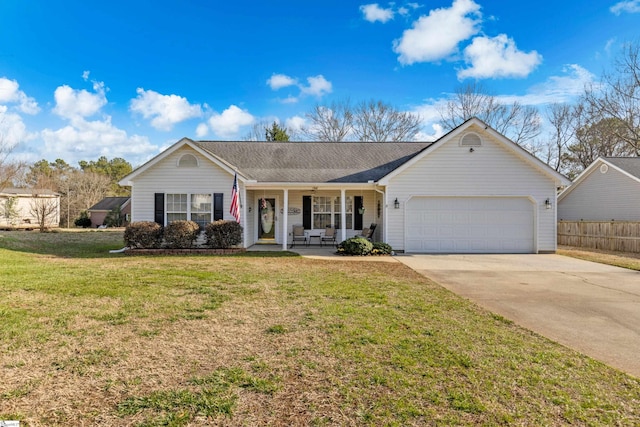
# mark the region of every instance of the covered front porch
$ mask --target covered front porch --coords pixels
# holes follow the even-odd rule
[[[385,237],[384,223],[385,211],[385,193],[373,184],[367,185],[334,185],[314,186],[310,185],[285,188],[268,185],[247,183],[243,196],[242,210],[244,221],[244,240],[246,248],[274,246],[286,251],[292,245],[293,226],[302,226],[312,246],[320,247],[322,242],[317,236],[322,235],[327,228],[334,228],[336,232],[336,244],[348,238],[360,234],[364,228],[368,228],[373,224],[377,225],[372,241],[384,241]],[[305,243],[296,242],[296,246],[301,246]]]

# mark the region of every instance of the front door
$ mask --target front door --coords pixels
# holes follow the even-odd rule
[[[269,198],[267,197],[258,199],[258,210],[259,214],[258,225],[258,236],[259,240],[266,241],[270,240],[275,242],[275,233],[276,225],[275,227],[276,213],[276,202],[275,198]]]

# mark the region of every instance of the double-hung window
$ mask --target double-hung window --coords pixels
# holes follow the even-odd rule
[[[188,219],[197,223],[202,227],[211,222],[212,216],[212,194],[166,194],[166,206],[167,224],[179,220],[186,220]]]
[[[318,196],[314,196],[312,205],[313,223],[313,229],[323,229],[327,227],[341,228],[341,202],[340,197]],[[353,197],[347,196],[345,201],[346,213],[346,229],[353,229]]]

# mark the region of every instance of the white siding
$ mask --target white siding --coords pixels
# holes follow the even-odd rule
[[[44,196],[40,197],[36,196],[14,195],[3,196],[0,196],[0,227],[30,228],[34,228],[39,226],[38,220],[33,211],[34,207],[42,206],[43,203],[48,207],[54,208],[55,212],[50,215],[46,218],[46,227],[51,228],[55,228],[59,226],[60,218],[60,196]],[[14,207],[17,215],[15,218],[8,219],[4,214],[5,203],[11,197],[16,197],[16,203]]]
[[[589,221],[608,221],[612,220],[623,221],[640,221],[640,183],[632,178],[621,173],[610,166],[604,175],[596,168],[569,192],[558,204],[558,219],[572,221],[584,220]]]
[[[132,188],[131,208],[132,221],[154,221],[154,193],[201,193],[205,194],[224,193],[224,220],[234,220],[229,211],[231,199],[231,192],[234,176],[213,163],[188,147],[184,147],[161,160],[152,168],[150,168],[135,178]],[[199,162],[199,167],[178,167],[177,164],[180,157],[186,153],[194,154]]]
[[[440,146],[397,176],[391,179],[387,187],[389,205],[388,214],[387,242],[396,250],[404,250],[405,210],[405,203],[413,196],[506,196],[529,197],[536,206],[537,237],[535,236],[537,251],[556,251],[556,243],[555,184],[553,180],[515,154],[506,149],[501,143],[490,138],[489,134],[474,126],[473,131],[481,136],[483,140],[482,146],[474,148],[472,153],[468,147],[459,146],[457,139],[442,141]],[[552,209],[545,209],[544,202],[548,197],[552,203]],[[396,197],[400,203],[400,210],[392,207]]]

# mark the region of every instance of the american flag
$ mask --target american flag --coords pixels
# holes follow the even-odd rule
[[[232,189],[231,198],[230,214],[235,218],[238,223],[240,222],[240,203],[238,187],[237,180],[237,172],[234,176],[234,180]]]

